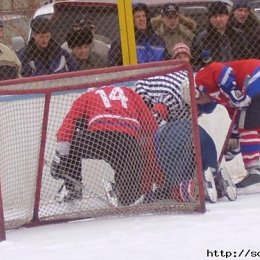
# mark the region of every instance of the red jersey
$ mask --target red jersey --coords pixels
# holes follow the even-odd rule
[[[241,60],[228,62],[224,63],[232,68],[236,79],[237,85],[240,90],[243,88],[244,82],[247,75],[252,76],[257,67],[259,67],[260,65],[260,60],[258,59],[249,59],[247,60]]]
[[[102,88],[96,89],[85,94],[76,99],[58,131],[57,136],[58,142],[68,142],[72,141],[75,129],[75,126],[78,119],[82,119],[86,120],[86,130],[91,131],[109,131],[125,133],[138,138],[143,134],[151,134],[155,132],[157,128],[156,121],[148,108],[140,96],[131,89],[126,87],[112,87],[108,86]]]
[[[196,74],[195,79],[197,86],[202,86],[207,94],[221,104],[228,107],[229,105],[229,98],[230,92],[234,86],[241,91],[243,89],[245,78],[246,80],[247,75],[251,76],[254,72],[260,65],[260,60],[254,59],[249,59],[247,60],[242,60],[227,62],[226,63],[214,62],[202,69]]]

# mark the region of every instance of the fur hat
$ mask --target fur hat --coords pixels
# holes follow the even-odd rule
[[[68,33],[66,38],[68,45],[69,48],[71,49],[75,47],[79,47],[85,44],[89,45],[90,44],[92,43],[93,39],[93,35],[92,31],[88,28],[83,28],[85,29],[81,29],[73,30],[73,29]]]
[[[209,5],[208,10],[208,14],[209,18],[212,16],[222,14],[229,15],[229,12],[227,6],[224,2],[218,1],[214,2],[213,2]]]
[[[45,17],[39,16],[35,18],[31,21],[31,26],[32,32],[37,33],[43,33],[50,32],[51,30],[51,23],[49,19]]]
[[[233,8],[232,9],[233,11],[239,8],[246,8],[250,10],[251,9],[249,5],[248,0],[235,0],[233,4]]]
[[[77,18],[76,18],[74,23],[73,25],[73,29],[77,30],[78,29],[82,29],[87,27],[87,28],[91,29],[91,30],[95,28],[94,21],[92,19],[88,19],[85,17],[79,17]]]
[[[172,50],[172,57],[175,58],[176,58],[177,55],[181,53],[185,54],[191,58],[191,52],[189,47],[184,43],[178,43],[176,44],[175,44]]]

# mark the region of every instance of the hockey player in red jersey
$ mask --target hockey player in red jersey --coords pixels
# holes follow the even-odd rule
[[[240,143],[241,152],[244,164],[248,174],[241,182],[237,183],[238,193],[242,194],[260,192],[260,60],[254,59],[250,59],[248,60],[242,60],[223,63],[215,62],[210,64],[199,71],[196,75],[195,79],[197,86],[197,97],[198,103],[206,102],[205,95],[223,105],[226,107],[231,118],[234,114],[235,109],[239,109],[239,115],[235,124],[235,130],[229,141],[228,149],[231,148],[232,150],[227,152],[227,156],[231,155],[233,149],[237,152],[239,144]],[[247,86],[244,86],[248,76],[249,78]]]
[[[145,183],[141,184],[141,180],[145,181],[142,175],[144,166],[151,175],[155,165],[151,150],[153,146],[151,141],[157,129],[157,125],[154,118],[140,96],[131,89],[126,87],[114,87],[108,86],[93,90],[84,94],[75,100],[70,110],[63,121],[57,133],[57,140],[58,144],[51,168],[51,175],[55,178],[64,180],[68,193],[64,200],[69,201],[82,198],[82,186],[76,184],[81,184],[82,179],[81,170],[81,158],[104,160],[115,170],[115,185],[118,192],[119,205],[128,205],[135,202],[147,188],[143,187]],[[144,159],[144,149],[150,149],[149,158]]]

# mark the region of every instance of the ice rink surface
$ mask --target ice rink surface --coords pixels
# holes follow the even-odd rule
[[[233,202],[223,199],[215,204],[206,204],[207,210],[205,214],[177,215],[154,215],[135,217],[92,220],[88,220],[30,228],[25,228],[7,231],[7,241],[0,243],[0,260],[85,260],[89,259],[98,260],[169,260],[237,259],[250,260],[260,258],[260,241],[259,237],[260,231],[260,194],[240,196]]]

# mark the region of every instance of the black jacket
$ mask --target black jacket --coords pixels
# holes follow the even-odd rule
[[[218,61],[223,62],[228,61],[248,58],[252,57],[252,54],[248,48],[248,45],[242,31],[239,30],[229,25],[226,30],[224,34],[222,35],[213,27],[210,24],[207,28],[196,35],[192,43],[192,62],[196,70],[197,70],[204,66],[207,62],[212,61]],[[204,55],[205,51],[211,54],[209,59],[205,62]]]

